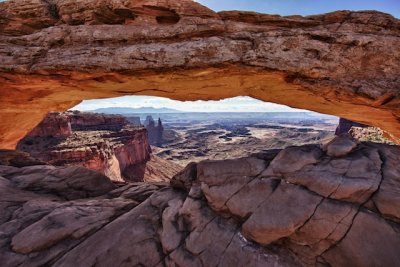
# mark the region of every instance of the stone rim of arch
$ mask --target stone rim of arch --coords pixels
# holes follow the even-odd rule
[[[85,99],[103,98],[134,94],[160,96],[180,100],[213,100],[245,95],[266,101],[334,115],[381,128],[399,143],[400,135],[400,21],[390,15],[373,11],[352,12],[344,11],[305,17],[297,16],[283,17],[252,12],[230,11],[217,13],[195,2],[171,0],[157,1],[91,0],[80,6],[71,0],[51,0],[45,1],[27,0],[0,2],[0,147],[11,148],[50,111],[62,111],[72,107]]]

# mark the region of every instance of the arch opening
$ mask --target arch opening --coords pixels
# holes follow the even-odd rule
[[[393,140],[398,141],[397,134],[400,130],[400,126],[398,113],[399,105],[396,105],[397,98],[371,100],[357,94],[338,91],[334,88],[306,87],[295,83],[296,78],[285,74],[281,72],[257,69],[240,68],[229,66],[218,68],[180,70],[164,73],[138,73],[133,76],[114,73],[107,73],[85,74],[71,73],[51,77],[40,75],[32,75],[28,76],[3,73],[0,77],[3,82],[5,93],[1,95],[0,113],[2,118],[0,122],[0,147],[5,148],[15,148],[17,142],[38,124],[48,112],[66,110],[78,104],[85,99],[91,99],[113,97],[128,95],[149,95],[187,101],[194,100],[217,100],[225,98],[240,96],[249,96],[260,100],[332,115],[348,119],[352,121],[375,126],[385,131]],[[18,127],[13,127],[16,120],[20,123]]]
[[[84,167],[35,166],[45,164],[20,152],[0,150],[1,224],[8,229],[0,253],[5,262],[41,266],[45,264],[71,266],[79,262],[85,265],[155,265],[287,266],[308,265],[339,266],[398,265],[400,241],[399,147],[366,142],[362,143],[340,135],[325,146],[313,145],[285,148],[278,153],[274,150],[244,158],[190,164],[168,183],[126,183],[122,180],[136,181],[143,174],[157,176],[168,161],[151,159],[151,149],[143,126],[129,124],[123,116],[88,114],[72,111],[60,114],[85,100],[132,95],[148,95],[180,100],[219,100],[239,95],[332,115],[381,128],[400,142],[400,97],[399,88],[400,58],[400,21],[391,15],[373,11],[343,11],[311,16],[282,16],[237,11],[215,12],[201,5],[205,0],[132,1],[120,0],[9,0],[0,2],[0,148],[15,148],[19,140],[34,128],[33,135],[44,137],[27,140],[21,145],[53,148],[48,158],[63,161],[84,159],[89,168],[98,169],[112,179]],[[229,124],[222,118],[223,123],[202,125],[195,130],[176,123],[173,130],[198,140],[215,139],[210,148],[219,148],[216,142],[244,147],[250,136],[261,139],[265,129],[278,134],[281,129],[269,124]],[[308,128],[315,132],[315,125],[292,125],[289,134],[311,134]],[[156,117],[146,120],[148,125],[159,130],[166,118],[158,122]],[[198,144],[188,143],[186,150],[200,150]],[[46,115],[50,123],[41,122]]]
[[[237,97],[214,101],[178,101],[160,97],[144,96],[126,96],[114,98],[84,101],[80,104],[63,113],[53,112],[49,113],[44,120],[17,144],[17,149],[47,163],[58,166],[80,165],[101,172],[115,182],[138,181],[168,181],[191,162],[199,162],[205,160],[222,160],[245,157],[273,151],[279,151],[289,146],[316,145],[322,146],[327,143],[336,135],[349,132],[353,137],[363,141],[388,142],[377,129],[362,129],[368,126],[347,121],[341,121],[336,117],[261,101],[248,97]]]

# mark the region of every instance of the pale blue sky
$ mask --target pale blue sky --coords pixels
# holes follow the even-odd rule
[[[291,111],[289,112],[302,111],[298,109],[293,109],[286,106],[265,102],[248,97],[238,97],[226,99],[218,101],[177,101],[166,98],[145,96],[125,96],[121,97],[101,100],[86,100],[71,109],[75,109],[83,111],[93,110],[98,108],[109,107],[129,107],[133,108],[146,107],[162,108],[162,107],[175,109],[177,110],[191,112],[286,112]]]
[[[198,2],[216,11],[227,10],[243,10],[254,11],[264,13],[284,15],[308,15],[325,13],[340,10],[376,10],[389,13],[398,18],[400,17],[400,0],[198,0]],[[160,98],[144,96],[126,96],[120,98],[84,101],[74,109],[85,110],[90,110],[105,107],[140,107],[149,106],[158,108],[163,107],[171,108],[186,111],[202,111],[207,112],[230,111],[228,112],[243,111],[251,112],[260,111],[264,112],[283,111],[298,111],[288,107],[264,102],[246,97],[240,97],[219,101],[206,101],[184,102],[176,101],[164,98]]]
[[[224,0],[198,0],[196,1],[216,11],[227,10],[243,10],[254,11],[262,13],[285,15],[311,15],[325,13],[340,10],[352,10],[356,11],[363,10],[376,10],[391,14],[400,19],[400,0]]]

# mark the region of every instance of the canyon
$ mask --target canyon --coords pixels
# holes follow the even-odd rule
[[[181,168],[152,154],[147,132],[144,127],[131,124],[123,116],[92,113],[82,113],[78,111],[60,113],[54,112],[48,114],[44,120],[16,145],[18,150],[28,152],[31,156],[51,165],[60,166],[78,165],[101,172],[115,182],[136,181],[168,181]]]
[[[177,113],[156,114],[161,118],[163,127],[162,143],[151,146],[153,154],[184,167],[190,163],[210,159],[219,160],[245,157],[264,150],[281,149],[294,145],[319,144],[333,137],[338,123],[338,118],[331,116],[309,112],[225,112],[219,113],[205,112],[187,113],[181,112]],[[129,121],[131,116],[127,115]],[[141,118],[146,117],[142,114]]]
[[[258,153],[249,157],[229,160],[210,160],[190,164],[172,179],[170,184],[134,183],[118,186],[100,173],[77,166],[57,167],[45,165],[32,166],[28,159],[25,167],[21,161],[18,167],[0,165],[0,201],[3,211],[0,216],[0,260],[4,266],[70,266],[78,263],[84,266],[304,266],[396,266],[400,260],[398,250],[400,246],[400,216],[398,205],[400,194],[400,151],[397,146],[369,143],[360,143],[347,136],[339,136],[323,146],[308,145]],[[0,153],[0,157],[11,159],[17,155]]]
[[[395,143],[400,143],[400,21],[390,15],[374,11],[343,11],[311,16],[281,16],[239,11],[215,12],[191,0],[85,0],[11,0],[0,3],[0,220],[0,261],[2,266],[277,266],[357,267],[397,266],[400,261],[400,146],[361,142],[344,133],[318,144],[307,144],[271,150],[260,147],[260,151],[241,158],[192,162],[178,173],[168,166],[168,179],[161,179],[162,162],[150,156],[150,147],[143,127],[126,125],[123,117],[94,114],[86,117],[76,113],[62,113],[84,100],[135,94],[158,96],[181,100],[214,100],[237,96],[249,96],[262,100],[332,115],[379,128]],[[142,182],[126,173],[144,173],[143,160],[148,168],[149,181]],[[35,150],[58,148],[44,153],[42,159],[35,159]],[[13,149],[26,150],[29,146],[31,155]],[[48,122],[40,123],[50,111]]]

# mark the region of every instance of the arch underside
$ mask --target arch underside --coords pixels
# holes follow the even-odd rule
[[[192,1],[158,3],[161,7],[148,7],[152,1],[131,2],[113,1],[122,5],[125,11],[115,7],[113,13],[107,18],[95,16],[97,10],[110,1],[89,1],[84,19],[71,21],[71,10],[64,7],[71,0],[55,1],[56,9],[35,2],[37,6],[31,18],[24,16],[15,5],[16,1],[0,3],[0,133],[0,148],[14,148],[18,140],[38,124],[47,112],[67,110],[85,99],[105,98],[126,95],[145,95],[160,96],[180,100],[214,100],[237,96],[249,96],[266,101],[338,116],[384,129],[397,142],[400,138],[400,25],[398,20],[386,14],[375,12],[340,12],[308,17],[283,17],[245,12],[228,12],[216,13]]]

